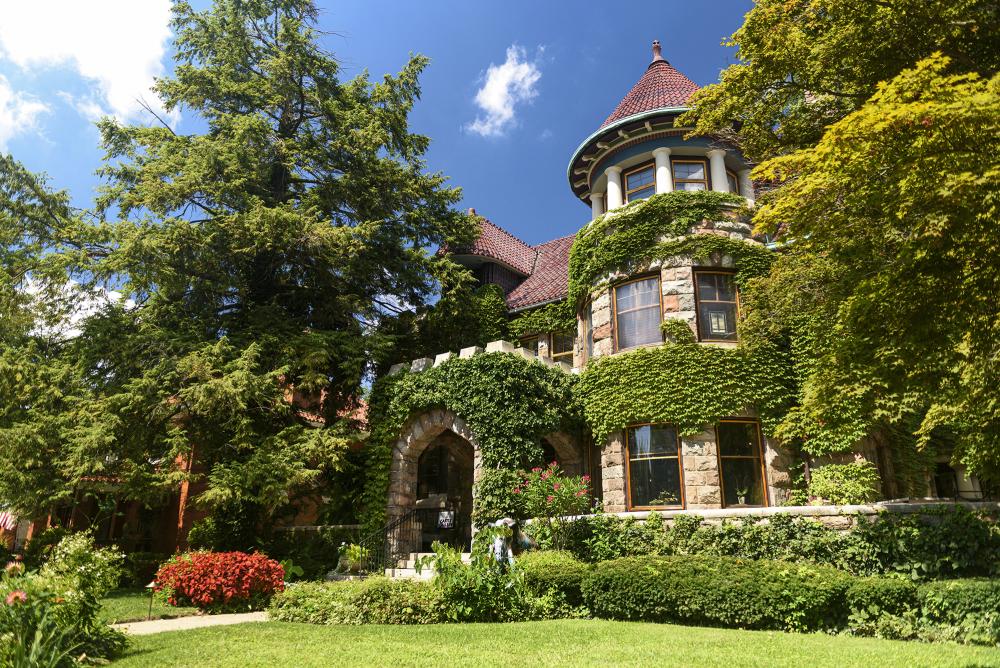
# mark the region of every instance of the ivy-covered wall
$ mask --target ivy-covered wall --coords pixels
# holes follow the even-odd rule
[[[384,525],[392,448],[409,418],[430,410],[444,408],[463,418],[479,444],[483,471],[479,484],[495,491],[489,494],[476,494],[476,517],[486,520],[507,503],[513,486],[498,485],[498,480],[507,480],[515,469],[542,463],[541,437],[560,431],[578,439],[582,426],[582,415],[575,391],[576,377],[533,360],[506,353],[485,353],[468,358],[453,358],[436,367],[417,373],[404,372],[378,379],[371,391],[369,406],[368,476],[363,523],[367,532]]]

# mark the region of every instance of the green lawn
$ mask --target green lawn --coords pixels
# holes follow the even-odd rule
[[[150,596],[148,590],[122,589],[110,592],[102,601],[102,612],[101,617],[109,623],[115,623],[145,620],[150,611]],[[176,607],[170,606],[158,600],[154,600],[152,607],[152,618],[172,618],[193,615],[198,613],[197,608],[187,607]]]
[[[810,634],[793,634],[586,620],[567,620],[544,622],[417,626],[322,626],[269,622],[134,637],[131,652],[115,666],[344,666],[501,666],[684,666],[737,668],[794,666],[844,668],[852,666],[886,668],[1000,666],[1000,650],[941,644],[936,645]]]

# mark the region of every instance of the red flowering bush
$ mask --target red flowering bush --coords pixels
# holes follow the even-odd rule
[[[284,570],[278,562],[260,553],[249,554],[241,552],[192,552],[176,556],[161,566],[155,578],[155,590],[171,605],[178,606],[191,605],[205,610],[218,611],[257,609],[265,607],[273,595],[284,590]]]

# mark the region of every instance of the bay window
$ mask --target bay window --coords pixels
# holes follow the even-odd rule
[[[625,203],[650,197],[655,193],[654,165],[645,165],[625,173]]]
[[[708,167],[705,160],[697,159],[674,159],[672,163],[674,190],[701,191],[709,189],[708,174]]]
[[[660,329],[661,315],[660,282],[658,276],[634,280],[617,286],[613,290],[614,303],[616,351],[662,342],[662,334]]]

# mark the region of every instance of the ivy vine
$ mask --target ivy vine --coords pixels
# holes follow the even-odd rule
[[[578,378],[536,361],[505,353],[487,353],[468,358],[453,358],[437,367],[418,373],[405,372],[381,378],[374,384],[369,401],[369,422],[372,428],[366,449],[368,453],[368,478],[365,493],[363,524],[367,533],[384,525],[392,447],[410,417],[438,408],[447,409],[464,419],[478,440],[484,475],[491,472],[509,472],[530,465],[540,464],[542,459],[541,437],[557,431],[577,437],[582,427],[582,416],[574,390]],[[478,493],[475,503],[478,517],[488,517],[490,509],[480,507],[486,502]],[[502,505],[503,499],[488,502]]]
[[[586,419],[598,442],[631,424],[647,422],[675,423],[682,434],[700,433],[705,426],[727,416],[739,415],[749,408],[757,409],[765,433],[771,433],[794,399],[794,378],[785,356],[779,349],[761,346],[752,350],[744,348],[728,348],[689,343],[665,345],[599,358],[590,364],[581,375],[577,389]]]
[[[573,303],[565,299],[526,312],[518,315],[510,322],[509,331],[515,337],[544,333],[576,333],[576,310]]]

